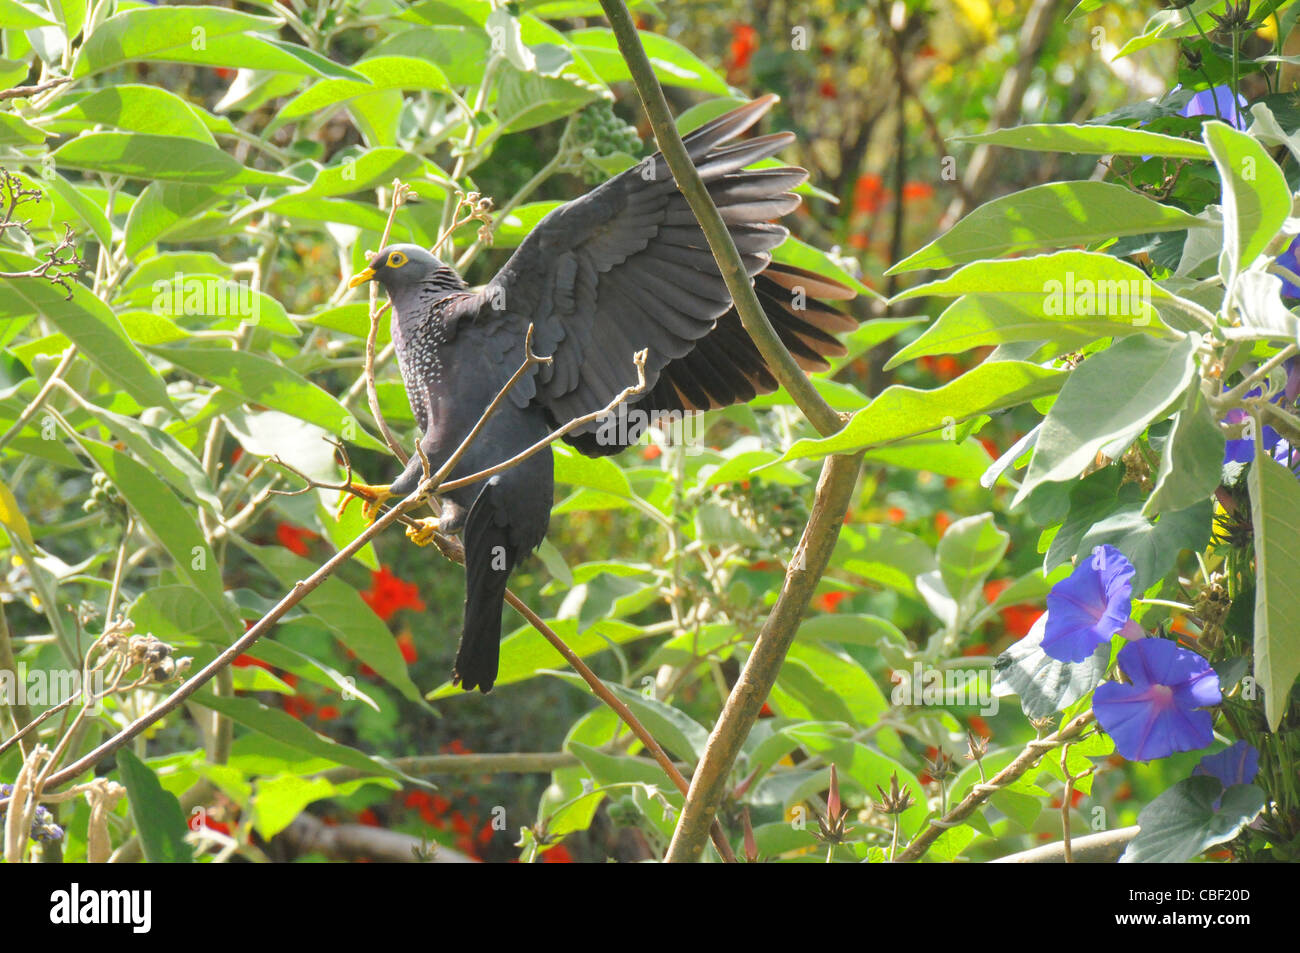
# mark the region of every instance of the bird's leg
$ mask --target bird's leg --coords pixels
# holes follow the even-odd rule
[[[341,519],[355,495],[363,498],[362,515],[368,521],[373,521],[378,515],[379,507],[394,496],[391,486],[373,485],[354,481],[348,483],[350,492],[346,492],[340,502],[336,511],[336,518]]]
[[[435,534],[449,536],[459,533],[464,525],[467,512],[464,508],[448,500],[443,500],[441,514],[438,518],[429,517],[413,521],[417,525],[407,525],[406,534],[417,546],[426,546],[433,542]]]

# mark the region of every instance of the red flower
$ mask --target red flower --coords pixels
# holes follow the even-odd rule
[[[308,549],[306,540],[317,538],[318,534],[308,530],[285,523],[281,523],[277,526],[276,533],[277,539],[280,544],[295,554],[301,556],[307,555]]]
[[[271,664],[247,654],[240,654],[231,664],[235,667],[260,667],[269,670],[273,668]]]
[[[378,827],[380,822],[373,810],[369,808],[366,808],[357,813],[357,821],[362,825]]]
[[[938,511],[934,517],[934,526],[937,533],[940,537],[944,534],[952,522],[952,518],[944,511]]]
[[[854,211],[860,213],[873,214],[879,210],[883,204],[886,194],[880,175],[869,173],[859,177],[856,183],[854,195]]]
[[[657,444],[649,444],[641,452],[642,459],[648,461],[653,461],[659,458],[662,454],[662,450]]]
[[[541,854],[541,861],[549,863],[574,863],[573,859],[566,847],[562,843],[552,847]]]
[[[968,724],[971,731],[977,735],[987,739],[991,739],[992,735],[987,723],[983,718],[977,715],[973,715],[968,720]]]
[[[819,95],[827,99],[835,99],[838,94],[835,84],[829,80],[825,80],[819,86]]]
[[[1044,611],[1034,604],[1025,603],[1003,607],[999,612],[1007,632],[1018,639],[1026,635],[1033,624]],[[985,583],[984,590],[985,598],[990,604],[994,603],[1011,583],[1009,579],[991,580]]]
[[[902,193],[902,199],[906,202],[930,199],[934,193],[933,187],[927,183],[919,182],[909,182],[904,185]]]
[[[323,721],[328,721],[337,719],[340,715],[339,709],[333,705],[324,705],[319,708],[316,713],[318,718]]]
[[[386,566],[372,573],[372,585],[370,590],[361,594],[362,599],[386,622],[401,609],[408,608],[423,612],[426,607],[419,597],[417,587],[413,584],[403,582],[392,574]]]
[[[732,36],[727,63],[727,71],[729,75],[743,71],[748,65],[758,45],[758,33],[752,26],[745,24],[732,24]]]
[[[396,641],[401,653],[403,659],[408,665],[414,662],[418,657],[416,648],[413,637],[410,631],[405,631],[398,635]]]
[[[896,524],[904,521],[906,517],[906,512],[901,508],[896,506],[890,508],[887,512],[886,516],[889,521]]]
[[[834,590],[823,594],[818,601],[819,607],[826,612],[835,612],[839,603],[849,596],[847,592],[840,590]]]

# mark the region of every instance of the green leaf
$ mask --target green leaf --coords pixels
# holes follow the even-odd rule
[[[98,124],[134,132],[194,139],[215,146],[215,141],[207,123],[201,118],[196,108],[170,91],[160,87],[128,84],[107,87],[97,91],[62,110],[53,117],[53,123],[60,127],[70,127],[77,130]],[[229,121],[224,119],[218,124],[231,128]]]
[[[992,513],[986,513],[955,521],[940,538],[936,552],[941,576],[949,594],[962,603],[981,593],[984,581],[1001,560],[1010,542],[1010,535],[996,526]]]
[[[114,413],[88,402],[82,406],[130,449],[134,455],[183,494],[202,503],[214,514],[222,513],[223,505],[215,493],[210,480],[195,457],[169,433],[150,426],[134,418]]]
[[[1218,121],[1209,121],[1203,125],[1203,137],[1212,154],[1222,181],[1222,198],[1224,225],[1224,244],[1219,271],[1226,284],[1230,284],[1233,276],[1249,267],[1278,233],[1291,212],[1292,196],[1285,176],[1261,144],[1250,136]]]
[[[1234,785],[1225,791],[1221,782],[1213,777],[1196,776],[1182,779],[1143,808],[1138,817],[1139,833],[1129,844],[1120,859],[1120,863],[1179,863],[1189,861],[1207,849],[1235,838],[1266,806],[1263,791],[1253,785]]]
[[[1188,159],[1210,159],[1210,152],[1201,142],[1145,130],[1115,126],[1068,124],[1029,124],[983,133],[954,137],[959,141],[1002,146],[1024,150],[1096,155],[1153,156]]]
[[[524,131],[566,117],[602,96],[602,92],[563,78],[544,76],[530,72],[523,72],[507,64],[499,68],[498,93],[495,108],[502,134]]]
[[[1071,250],[1033,257],[976,262],[963,267],[948,277],[910,288],[895,296],[894,302],[916,297],[975,295],[1000,299],[1025,312],[1039,312],[1046,318],[1109,315],[1118,320],[1126,318],[1137,327],[1146,327],[1159,318],[1151,306],[1164,304],[1201,315],[1203,310],[1177,297],[1148,277],[1140,268],[1104,254]]]
[[[35,545],[28,522],[21,510],[12,492],[4,482],[0,480],[0,525],[30,547]]]
[[[890,268],[886,274],[941,268],[1029,250],[1089,243],[1119,236],[1201,227],[1206,223],[1178,209],[1158,203],[1123,186],[1107,182],[1077,181],[1053,183],[1034,187],[995,199],[977,208],[934,241]]]
[[[1110,642],[1099,645],[1093,655],[1079,663],[1062,662],[1048,656],[1041,648],[1041,642],[1046,630],[1046,613],[1034,623],[1027,635],[1013,644],[994,660],[993,696],[998,697],[1017,695],[1027,719],[1040,719],[1057,713],[1092,692],[1103,680],[1110,656]]]
[[[125,224],[125,244],[127,255],[134,257],[177,227],[186,223],[221,200],[223,194],[212,186],[190,183],[154,181],[148,184],[133,203]]]
[[[68,300],[64,290],[46,281],[20,278],[0,280],[13,299],[45,317],[83,352],[109,380],[145,406],[173,409],[161,377],[128,338],[111,310],[87,289],[78,284],[72,284],[72,298]],[[7,271],[25,270],[31,264],[12,253],[0,252],[0,262]]]
[[[1219,484],[1226,438],[1198,386],[1193,385],[1188,392],[1188,397],[1175,419],[1174,427],[1161,460],[1154,489],[1143,508],[1143,515],[1150,517],[1162,512],[1180,510],[1208,498]]]
[[[358,750],[334,741],[314,731],[302,722],[281,710],[269,708],[251,697],[215,695],[209,691],[201,690],[193,696],[196,703],[227,716],[236,723],[286,745],[336,764],[355,768],[367,774],[406,779],[404,774],[381,758],[369,756]]]
[[[554,482],[596,490],[616,496],[627,498],[635,496],[626,475],[613,461],[606,457],[588,457],[567,446],[556,444],[554,448]]]
[[[953,302],[925,332],[894,355],[885,366],[887,370],[922,356],[960,353],[974,348],[1016,342],[1049,342],[1054,355],[1072,351],[1100,338],[1125,336],[1143,332],[1162,337],[1174,333],[1155,315],[1146,324],[1138,324],[1125,311],[1132,310],[1117,303],[1114,314],[1089,315],[1065,313],[1065,309],[1049,314],[1042,303],[980,295],[966,295]]]
[[[6,29],[23,30],[46,27],[53,25],[53,21],[44,16],[44,11],[37,12],[27,5],[13,0],[0,0],[0,20],[4,25]]]
[[[85,77],[119,65],[141,60],[167,60],[183,62],[203,62],[199,57],[212,40],[220,36],[273,31],[281,25],[279,20],[213,7],[152,8],[142,7],[120,13],[105,19],[78,51],[72,72],[74,77]]]
[[[1065,374],[1025,362],[1007,361],[981,364],[936,390],[924,390],[898,385],[887,388],[866,407],[856,413],[842,430],[828,438],[799,440],[781,457],[781,462],[803,458],[817,458],[869,448],[951,427],[974,416],[1021,404],[1055,392],[1064,382]]]
[[[238,395],[250,404],[261,404],[314,424],[332,434],[341,435],[356,445],[383,451],[385,446],[363,430],[350,412],[331,395],[288,368],[260,355],[227,349],[154,347],[153,351],[172,363]]]
[[[641,31],[638,35],[661,83],[667,85],[699,90],[721,96],[730,96],[731,89],[725,80],[688,49],[674,41],[654,33]],[[612,29],[598,27],[568,32],[568,38],[605,83],[631,81],[630,72],[619,50]]]
[[[396,642],[388,628],[353,588],[339,578],[330,577],[304,598],[301,604],[363,662],[401,692],[404,697],[423,705],[421,692],[410,678],[406,663]],[[289,588],[298,580],[306,578],[317,568],[312,562],[280,548],[248,546],[250,553],[277,577],[282,585]]]
[[[66,143],[52,154],[60,166],[154,181],[159,180],[228,185],[296,185],[297,181],[286,176],[250,169],[216,146],[183,137],[121,132],[92,132],[80,136]]]
[[[446,75],[433,63],[405,56],[378,56],[359,61],[354,69],[370,82],[357,82],[339,79],[326,80],[312,84],[277,113],[274,126],[349,102],[358,97],[384,90],[401,90],[412,89],[447,91],[450,87]]]
[[[149,863],[189,863],[193,861],[193,850],[185,840],[188,828],[182,807],[177,797],[164,789],[153,771],[127,748],[121,748],[116,755],[118,770],[127,791],[130,813],[138,835],[144,857]]]
[[[1071,373],[1041,427],[1027,475],[1012,505],[1020,504],[1034,487],[1046,482],[1062,482],[1073,479],[1104,449],[1121,451],[1151,423],[1163,418],[1168,409],[1186,390],[1195,372],[1199,336],[1189,335],[1168,342],[1143,336],[1126,337],[1084,361]]]
[[[110,479],[139,521],[163,546],[174,562],[176,570],[233,630],[234,612],[224,597],[220,566],[205,541],[192,509],[181,502],[172,490],[149,469],[130,456],[105,444],[81,437],[78,442]]]
[[[1292,685],[1300,671],[1300,630],[1295,620],[1300,619],[1300,585],[1296,570],[1300,563],[1300,483],[1287,467],[1272,460],[1257,441],[1255,458],[1248,475],[1254,532],[1257,581],[1254,618],[1254,669],[1265,696],[1265,712],[1271,730],[1276,732],[1288,707]]]

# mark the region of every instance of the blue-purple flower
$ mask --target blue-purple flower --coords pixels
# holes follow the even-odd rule
[[[1183,117],[1205,116],[1219,118],[1236,129],[1244,130],[1249,122],[1244,111],[1249,103],[1244,97],[1237,95],[1234,100],[1231,88],[1226,84],[1196,92],[1180,112]],[[1175,87],[1175,93],[1181,87]]]
[[[1047,596],[1047,619],[1041,647],[1050,658],[1065,662],[1081,662],[1089,658],[1100,644],[1125,627],[1131,612],[1132,579],[1136,569],[1119,550],[1109,544],[1095,547],[1090,558],[1081,561],[1070,576],[1055,585]]]
[[[1128,760],[1146,761],[1165,757],[1176,752],[1197,750],[1213,743],[1212,714],[1202,709],[1219,703],[1222,699],[1218,676],[1203,657],[1166,639],[1149,638],[1126,645],[1118,654],[1119,665],[1132,684],[1106,682],[1095,690],[1093,709],[1100,725],[1114,740],[1118,753]]]
[[[1256,778],[1259,768],[1259,754],[1256,748],[1244,740],[1240,740],[1230,747],[1212,755],[1205,755],[1193,770],[1192,775],[1203,775],[1215,777],[1227,788],[1239,784],[1249,784]]]
[[[1300,468],[1300,448],[1295,447],[1272,427],[1264,424],[1260,438],[1264,451],[1277,462],[1294,471]],[[1270,402],[1277,404],[1284,410],[1294,411],[1297,398],[1300,394],[1300,361],[1293,357],[1286,362],[1287,377],[1283,388],[1270,398]],[[1223,463],[1246,463],[1254,459],[1254,440],[1250,437],[1226,440]],[[1235,408],[1227,412],[1223,420],[1224,424],[1237,425],[1245,423],[1250,415],[1243,408]],[[1247,393],[1246,398],[1260,397],[1263,391],[1257,386]]]
[[[1290,244],[1284,252],[1276,258],[1276,263],[1296,275],[1300,276],[1300,237],[1296,237]],[[1281,276],[1282,286],[1281,293],[1283,297],[1293,298],[1300,298],[1300,288],[1293,282]]]

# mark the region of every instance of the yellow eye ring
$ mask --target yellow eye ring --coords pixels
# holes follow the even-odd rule
[[[392,251],[389,256],[386,263],[389,268],[399,268],[407,263],[408,257],[403,253],[399,251]]]

